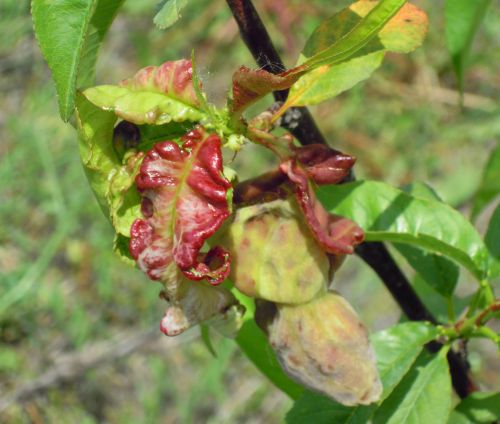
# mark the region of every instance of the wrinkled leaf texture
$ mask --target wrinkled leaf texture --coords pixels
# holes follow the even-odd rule
[[[93,87],[84,91],[84,95],[94,104],[104,110],[112,111],[119,117],[135,124],[146,124],[161,125],[171,122],[200,121],[206,116],[202,110],[193,85],[192,65],[190,60],[183,59],[176,61],[168,61],[159,66],[149,66],[138,71],[134,77],[122,81],[118,86],[112,85],[105,85]]]
[[[377,366],[384,389],[382,401],[388,397],[406,374],[419,355],[425,344],[437,337],[437,331],[435,327],[423,322],[409,322],[400,324],[372,335],[371,340],[376,352]],[[312,422],[320,424],[334,423],[365,424],[377,408],[377,404],[365,406],[347,407],[320,395],[311,392],[305,391],[286,416],[286,423],[291,424],[297,424],[305,422]]]
[[[318,190],[318,196],[328,210],[353,220],[364,230],[367,241],[390,241],[410,244],[450,258],[461,264],[479,279],[486,278],[488,271],[489,254],[480,236],[471,224],[457,211],[443,203],[411,196],[384,183],[372,181],[359,181],[342,185],[322,187]]]
[[[60,113],[63,120],[68,121],[72,114],[75,106],[76,87],[84,87],[92,84],[94,77],[98,51],[103,39],[123,1],[124,0],[32,0],[32,11],[35,33],[43,55],[52,73],[58,95]]]
[[[188,278],[196,280],[207,279],[214,284],[222,282],[229,272],[229,254],[219,247],[212,248],[200,261],[199,253],[205,242],[220,226],[230,214],[230,203],[231,185],[222,172],[221,140],[217,135],[206,132],[201,126],[184,135],[181,146],[172,141],[159,142],[146,154],[135,182],[143,198],[141,208],[144,219],[137,219],[132,226],[130,248],[132,255],[137,261],[140,268],[152,279],[165,281],[170,279],[169,275],[172,271],[171,263],[175,263]],[[219,260],[223,263],[213,270],[209,266],[213,260]]]

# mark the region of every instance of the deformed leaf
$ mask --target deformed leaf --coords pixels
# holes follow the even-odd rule
[[[445,349],[434,355],[423,352],[389,397],[385,400],[375,413],[373,420],[373,424],[416,424],[424,422],[436,424],[446,424],[451,411],[452,393],[451,381]]]
[[[161,29],[165,29],[171,26],[180,19],[181,15],[180,14],[181,10],[187,5],[187,0],[164,0],[163,4],[158,12],[155,16],[153,20],[156,25]]]
[[[60,113],[63,120],[68,121],[75,107],[75,95],[78,81],[80,86],[90,84],[93,78],[98,49],[115,15],[124,0],[32,0],[32,13],[36,37],[40,45],[41,50],[51,70],[58,94]]]
[[[382,399],[386,399],[408,371],[422,350],[424,345],[438,336],[437,328],[425,322],[406,322],[371,335],[371,340],[376,353],[377,366],[383,387]],[[299,424],[303,422],[349,424],[366,424],[378,405],[347,407],[323,396],[307,391],[295,402],[293,407],[287,414],[286,421],[290,424]]]
[[[158,67],[150,66],[138,71],[134,77],[121,82],[119,86],[109,85],[95,86],[84,91],[85,97],[94,104],[104,110],[113,111],[117,116],[135,124],[147,124],[162,125],[170,122],[201,121],[205,116],[201,109],[192,81],[192,68],[190,59],[166,62]]]
[[[91,187],[104,213],[111,221],[116,232],[126,237],[130,237],[130,226],[140,212],[140,198],[134,185],[134,181],[143,153],[130,154],[122,161],[117,155],[113,145],[113,135],[116,118],[112,113],[101,110],[88,101],[81,94],[77,94],[76,104],[77,108],[77,120],[80,154],[85,171]]]
[[[221,139],[215,134],[207,133],[201,126],[184,135],[181,146],[171,141],[159,142],[147,154],[141,165],[139,174],[136,179],[137,187],[142,196],[141,208],[144,219],[137,219],[132,226],[130,249],[139,266],[153,280],[168,280],[172,271],[171,263],[175,263],[188,278],[197,280],[206,278],[214,284],[222,282],[229,272],[229,254],[217,246],[200,258],[200,250],[207,239],[212,236],[230,214],[230,201],[231,185],[222,172]],[[211,269],[212,263],[217,263],[217,269]]]
[[[388,241],[406,243],[446,256],[460,263],[479,279],[486,278],[488,267],[488,252],[480,236],[471,224],[457,211],[442,202],[413,197],[384,183],[372,181],[359,181],[340,185],[323,187],[318,190],[318,196],[329,211],[349,218],[356,222],[365,232],[366,239],[372,241]]]
[[[326,252],[333,254],[352,254],[354,251],[354,246],[362,242],[364,238],[363,231],[352,221],[341,216],[328,213],[316,196],[306,167],[303,167],[297,160],[293,158],[284,162],[280,165],[280,169],[286,174],[295,187],[295,191],[296,197],[312,233],[318,242]],[[344,177],[346,176],[349,168],[346,168]]]
[[[382,388],[376,367],[374,351],[369,342],[367,331],[348,302],[336,293],[330,292],[322,295],[310,302],[298,305],[276,305],[278,311],[266,328],[269,334],[269,341],[286,373],[307,387],[335,399],[345,405],[369,404],[378,400],[382,392]]]
[[[230,278],[238,290],[248,296],[274,302],[292,304],[304,303],[310,300],[326,287],[330,267],[328,257],[312,236],[308,228],[302,221],[302,215],[295,201],[286,199],[268,202],[240,208],[236,211],[234,219],[220,241],[231,253],[232,258]]]

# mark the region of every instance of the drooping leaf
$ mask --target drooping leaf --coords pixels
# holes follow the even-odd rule
[[[366,239],[370,241],[390,241],[410,244],[453,259],[465,267],[480,280],[486,276],[488,267],[488,252],[478,233],[460,213],[442,202],[413,197],[384,183],[372,181],[359,182],[323,187],[318,190],[318,196],[328,210],[353,220],[364,230]]]
[[[422,350],[425,344],[437,337],[437,331],[435,327],[429,324],[421,322],[410,322],[400,324],[372,335],[371,339],[376,352],[377,366],[383,386],[383,399],[387,398],[394,388],[398,384],[408,371]],[[322,396],[306,391],[295,403],[293,407],[288,413],[286,418],[287,424],[297,424],[305,422],[312,422],[320,424],[334,423],[365,424],[376,409],[377,405],[347,407]]]
[[[487,231],[485,237],[485,243],[490,254],[489,277],[494,278],[500,276],[500,203],[496,208],[490,220]]]
[[[134,180],[142,153],[128,155],[123,162],[119,159],[113,146],[113,134],[116,117],[112,113],[101,110],[86,100],[81,94],[77,94],[76,102],[80,155],[90,185],[106,217],[110,219],[117,233],[126,237],[130,237],[130,226],[140,212],[140,198],[134,186]]]
[[[479,424],[489,424],[500,420],[500,393],[496,392],[474,392],[459,403],[455,409],[456,412],[463,416],[472,423]]]
[[[190,60],[167,61],[159,67],[151,66],[141,69],[133,78],[122,81],[119,86],[109,85],[95,86],[84,91],[85,97],[94,104],[104,110],[113,111],[117,116],[135,124],[147,124],[162,125],[170,122],[199,121],[206,116],[201,110],[192,81],[192,69]]]
[[[305,68],[295,68],[289,71],[283,72],[279,74],[273,74],[261,69],[250,69],[242,65],[233,75],[233,97],[231,107],[232,111],[236,113],[240,112],[261,98],[273,91],[285,90],[293,84],[305,70]]]
[[[144,219],[137,219],[132,226],[130,249],[139,266],[152,280],[168,280],[167,274],[171,272],[169,265],[174,262],[189,279],[202,279],[207,278],[213,283],[220,283],[229,273],[229,255],[222,248],[214,247],[200,260],[198,256],[204,243],[220,226],[230,214],[230,194],[231,185],[222,172],[221,141],[217,135],[208,133],[200,126],[183,137],[181,146],[171,141],[160,142],[148,153],[142,163],[136,184],[143,198],[141,208]],[[221,261],[223,263],[215,269],[210,268],[211,263]]]
[[[452,60],[458,80],[459,90],[463,93],[464,75],[468,54],[475,35],[484,17],[491,0],[446,0],[445,5],[445,36],[447,47],[452,57]]]
[[[98,49],[115,15],[124,0],[32,0],[32,12],[35,31],[42,53],[51,70],[58,94],[60,113],[63,120],[68,121],[75,107],[75,95],[77,87],[77,81],[80,85],[86,85],[92,82]]]
[[[309,228],[318,242],[326,252],[333,254],[352,254],[354,251],[354,246],[362,242],[364,238],[363,232],[356,223],[339,215],[334,215],[327,212],[321,203],[316,197],[308,172],[298,161],[293,158],[284,162],[280,165],[280,169],[286,174],[295,187],[295,191],[296,197],[304,215]]]
[[[292,87],[286,103],[287,107],[308,105],[315,104],[337,95],[370,76],[380,65],[386,51],[402,53],[407,53],[417,48],[422,42],[427,31],[427,18],[424,12],[407,2],[382,28],[378,34],[361,49],[351,56],[349,60],[336,64],[325,64],[301,77]],[[338,42],[359,24],[363,17],[367,16],[379,2],[373,1],[358,1],[322,22],[309,38],[299,61],[301,63],[332,45]]]
[[[171,26],[180,19],[181,15],[180,14],[181,10],[187,5],[187,0],[164,0],[164,1],[160,9],[153,19],[154,23],[161,29],[165,29]]]
[[[498,145],[491,154],[483,172],[482,180],[474,198],[471,215],[471,219],[475,219],[482,209],[496,197],[500,196],[500,145]]]
[[[438,354],[432,355],[424,351],[392,393],[382,404],[375,413],[373,420],[373,424],[416,424],[424,422],[436,424],[446,424],[451,411],[451,401],[452,389],[446,354],[446,349],[442,349]]]

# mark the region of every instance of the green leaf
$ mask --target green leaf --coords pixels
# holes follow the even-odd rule
[[[318,191],[318,196],[329,211],[346,217],[354,221],[365,230],[366,241],[389,241],[410,244],[453,259],[465,267],[480,280],[486,276],[488,268],[488,252],[480,236],[471,224],[457,211],[442,202],[414,197],[381,182],[369,181],[360,181],[341,185],[321,187]]]
[[[141,69],[134,77],[121,82],[119,86],[109,85],[96,86],[85,90],[83,94],[92,103],[104,110],[111,111],[123,119],[136,124],[147,124],[162,125],[170,122],[201,121],[206,115],[201,109],[192,81],[192,73],[191,60],[179,60],[167,62],[157,67],[152,66]]]
[[[180,13],[183,8],[187,5],[187,0],[165,0],[162,5],[159,11],[155,16],[153,20],[156,25],[161,29],[165,29],[173,25],[181,17]]]
[[[434,254],[407,244],[393,243],[394,247],[407,261],[426,283],[432,287],[439,293],[446,298],[451,297],[458,282],[459,273],[459,269],[453,262],[442,256]],[[424,183],[416,182],[401,188],[403,191],[415,197],[423,199],[442,201],[436,192],[429,186]]]
[[[293,399],[297,399],[304,390],[304,388],[291,380],[283,371],[277,360],[274,352],[269,344],[265,335],[253,320],[248,320],[242,326],[235,340],[245,354],[254,364],[259,370],[271,380],[273,384]]]
[[[81,94],[77,94],[76,102],[77,108],[77,120],[80,154],[85,171],[91,187],[105,215],[110,218],[115,230],[124,236],[129,237],[131,224],[140,214],[140,198],[133,184],[140,163],[138,155],[128,157],[123,166],[113,147],[113,135],[114,125],[117,119],[112,113],[101,110],[88,101]]]
[[[68,121],[74,111],[77,83],[86,85],[92,83],[98,48],[114,17],[123,0],[32,0],[32,12],[35,32],[43,55],[51,70],[58,94],[60,113],[63,120]]]
[[[85,88],[94,84],[97,58],[100,47],[119,9],[125,0],[98,0],[87,30],[84,47],[82,52],[78,70],[77,88]]]
[[[418,424],[423,423],[446,424],[451,410],[451,401],[452,389],[446,354],[447,349],[443,349],[436,355],[432,355],[425,351],[420,356],[403,379],[375,413],[372,424]]]
[[[395,387],[408,371],[422,350],[423,345],[437,337],[437,331],[435,327],[423,322],[410,322],[400,324],[372,335],[371,339],[376,352],[377,364],[384,389],[383,399],[387,398]],[[347,407],[323,396],[307,391],[295,402],[293,407],[287,414],[286,421],[290,424],[297,424],[305,422],[324,423],[336,423],[365,424],[376,409],[377,405]]]
[[[490,255],[490,271],[489,278],[495,278],[500,276],[500,208],[500,203],[496,208],[490,220],[487,231],[485,237],[485,244],[489,251]]]
[[[254,300],[244,295],[233,286],[231,290],[234,295],[245,308],[244,322],[235,339],[240,348],[252,363],[277,387],[293,399],[297,399],[304,390],[304,388],[292,380],[285,374],[277,360],[275,353],[269,344],[266,336],[253,320],[255,309]]]
[[[471,219],[475,219],[482,209],[494,199],[500,195],[500,143],[492,152],[484,169],[482,180],[474,198],[471,215]]]
[[[394,243],[394,246],[398,251],[424,280],[428,284],[432,287],[439,293],[446,298],[451,297],[457,284],[459,275],[459,268],[452,262],[444,257],[427,252],[423,250],[407,244]]]
[[[456,412],[470,420],[469,422],[480,424],[488,424],[500,420],[500,393],[496,392],[474,392],[466,398],[461,401],[455,409]]]
[[[468,54],[475,35],[484,17],[491,0],[446,0],[445,7],[445,36],[447,47],[452,57],[452,61],[457,75],[459,88],[463,93],[464,79],[464,73]]]
[[[335,42],[319,52],[316,51],[302,64],[310,68],[324,65],[332,65],[347,60],[369,43],[392,17],[401,9],[407,0],[382,0],[375,5],[369,13],[340,38]]]
[[[411,4],[405,4],[365,46],[355,53],[347,60],[337,64],[325,64],[301,77],[292,87],[287,101],[288,107],[315,104],[337,95],[370,76],[380,65],[386,51],[405,53],[412,51],[419,46],[422,42],[427,30],[427,19],[424,13]],[[352,37],[351,33],[374,8],[378,2],[372,1],[358,1],[322,22],[307,41],[299,63],[306,62],[307,57],[313,57],[317,54],[340,42],[345,37]]]

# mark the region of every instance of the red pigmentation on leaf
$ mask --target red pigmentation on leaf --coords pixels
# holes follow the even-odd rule
[[[159,142],[149,151],[144,159],[136,179],[136,185],[143,198],[142,209],[145,219],[136,220],[131,229],[130,251],[141,269],[147,273],[150,278],[157,280],[167,279],[171,272],[169,266],[174,262],[189,279],[196,280],[206,279],[213,284],[217,284],[223,281],[229,273],[230,256],[221,247],[215,247],[205,254],[199,253],[204,243],[220,226],[230,214],[228,196],[231,185],[222,172],[221,140],[217,135],[207,133],[201,126],[184,135],[181,146],[172,141]]]
[[[299,148],[294,148],[296,154],[296,158],[305,169],[309,177],[318,185],[327,184],[334,184],[339,182],[348,176],[350,170],[356,161],[355,157],[347,155],[321,144],[310,144],[312,145],[303,146]]]
[[[364,240],[364,234],[362,229],[357,226],[354,222],[346,218],[328,213],[316,197],[311,183],[309,174],[307,170],[293,158],[281,163],[280,168],[288,177],[295,186],[295,194],[299,204],[305,216],[307,224],[318,242],[328,253],[337,255],[342,254],[352,254],[354,251],[354,246],[360,243]],[[328,179],[319,172],[323,181]]]

